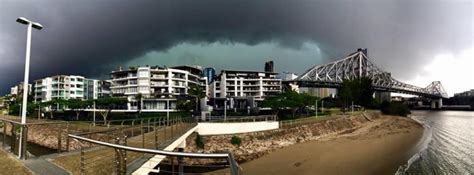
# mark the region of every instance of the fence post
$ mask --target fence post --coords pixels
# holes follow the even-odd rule
[[[158,149],[158,130],[156,126],[156,119],[154,119],[155,121],[153,124],[155,140],[155,149]]]
[[[126,174],[127,170],[127,150],[122,150],[123,152],[123,154],[122,154],[124,158],[123,159],[123,164],[122,164],[124,169],[123,170],[124,174]],[[127,146],[127,137],[125,134],[124,139],[124,145]]]
[[[179,175],[184,175],[184,169],[183,165],[184,161],[183,157],[177,157],[178,167]],[[178,152],[183,152],[184,150],[184,148],[178,148]]]
[[[14,123],[10,123],[12,127],[11,128],[11,140],[10,138],[11,142],[11,152],[15,153],[16,141],[16,136],[15,127]]]
[[[132,128],[131,126],[132,132],[132,136],[134,136],[134,126],[135,120],[132,120]]]
[[[59,127],[57,128],[58,132],[58,148],[57,149],[59,154],[61,151],[61,143],[62,139],[61,136],[62,138],[61,133],[61,128]]]
[[[22,142],[21,155],[22,155],[21,158],[22,159],[26,160],[28,156],[26,155],[27,153],[27,143],[28,129],[27,125],[21,125],[21,126],[23,130],[23,132],[19,134],[23,134],[22,135],[20,142]]]
[[[140,126],[140,128],[142,136],[142,147],[145,148],[145,135],[143,127],[143,119],[141,119]]]
[[[5,147],[6,138],[7,130],[7,124],[4,120],[3,123],[3,130],[4,128],[3,133],[3,141],[2,146]]]
[[[81,175],[85,175],[86,174],[85,169],[85,154],[83,146],[79,146],[81,147],[80,150],[80,173]]]
[[[69,134],[69,123],[66,123],[66,151],[69,152],[70,141]]]

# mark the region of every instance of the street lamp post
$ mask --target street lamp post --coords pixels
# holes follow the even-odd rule
[[[20,17],[15,20],[19,23],[24,24],[28,26],[27,31],[26,55],[25,58],[25,68],[23,91],[23,96],[21,122],[22,125],[21,130],[19,148],[19,154],[18,154],[20,158],[24,157],[25,156],[21,154],[23,149],[22,147],[25,142],[26,144],[26,138],[24,142],[23,137],[23,126],[26,125],[26,116],[27,104],[28,90],[29,68],[30,58],[31,38],[32,28],[34,28],[38,30],[40,30],[44,27],[40,24],[35,22],[30,21],[24,17]]]
[[[227,101],[227,97],[224,101],[224,121],[226,121],[226,115],[227,117],[226,113],[227,109],[227,103],[226,105]]]

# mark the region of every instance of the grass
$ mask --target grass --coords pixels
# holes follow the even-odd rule
[[[4,150],[0,149],[0,172],[1,170],[0,174],[4,174],[27,175],[32,174],[23,164],[7,153]]]

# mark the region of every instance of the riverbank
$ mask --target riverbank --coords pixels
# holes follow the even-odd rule
[[[399,166],[404,164],[416,151],[415,146],[423,135],[424,127],[410,118],[382,115],[372,112],[359,115],[349,116],[334,116],[317,119],[313,122],[308,122],[288,128],[270,131],[242,134],[236,134],[242,141],[240,146],[231,145],[230,138],[235,135],[204,136],[205,148],[201,149],[195,147],[194,137],[190,137],[185,152],[216,152],[228,150],[232,152],[246,174],[367,174],[392,174],[396,172]],[[195,161],[187,163],[196,164],[205,164],[210,162]]]
[[[324,138],[320,140],[303,143],[287,147],[262,157],[258,159],[241,165],[245,173],[252,174],[394,174],[397,170],[399,166],[404,164],[416,151],[413,147],[417,144],[423,134],[423,127],[408,118],[404,118],[388,116],[382,116],[380,119],[370,122],[351,133],[332,136]]]

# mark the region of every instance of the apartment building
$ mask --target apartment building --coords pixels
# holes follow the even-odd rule
[[[58,75],[54,76],[48,77],[34,81],[34,101],[46,102],[55,99],[83,99],[85,100],[96,99],[102,96],[106,96],[108,92],[102,92],[102,89],[108,89],[103,84],[101,80],[89,79],[82,76],[72,75]]]
[[[21,82],[10,88],[10,95],[15,96],[21,96],[23,93],[23,88],[24,84],[25,83]],[[32,92],[32,84],[28,84],[28,94],[31,94]]]
[[[188,87],[193,84],[200,86],[207,92],[207,78],[203,76],[202,68],[199,66],[177,66],[173,67],[145,66],[140,67],[130,67],[126,70],[120,69],[111,72],[111,92],[113,96],[123,96],[127,97],[129,101],[128,106],[128,111],[157,112],[172,111],[176,111],[176,102],[179,97],[184,97],[188,95]],[[142,96],[141,100],[138,96]]]
[[[472,90],[464,91],[466,92],[456,93],[455,92],[454,97],[473,97],[474,95],[474,89],[470,89]]]
[[[266,97],[282,92],[282,80],[277,77],[277,73],[269,72],[250,71],[228,70],[222,70],[220,74],[216,78],[209,86],[210,90],[211,103],[215,108],[219,108],[225,103],[227,104],[227,108],[244,109],[255,107]]]

